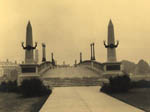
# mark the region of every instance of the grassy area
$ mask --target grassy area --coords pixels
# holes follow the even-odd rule
[[[110,95],[120,100],[136,107],[146,111],[146,112],[150,112],[150,88],[138,88],[134,89],[131,89],[129,92],[125,93],[118,93],[112,94]]]
[[[48,96],[40,97],[28,98],[24,98],[19,95],[15,93],[6,93],[0,92],[0,112],[39,112],[40,109],[46,100]]]

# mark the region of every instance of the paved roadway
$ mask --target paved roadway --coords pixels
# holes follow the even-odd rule
[[[99,92],[100,87],[96,86],[94,87],[62,87],[54,88],[52,95],[50,96],[44,105],[41,109],[40,112],[145,112],[132,106],[122,102],[101,92]]]
[[[65,68],[59,68],[51,69],[44,74],[43,77],[44,78],[57,78],[55,77],[64,78],[72,78],[77,77],[75,78],[86,77],[99,77],[100,76],[98,72],[90,70],[90,69],[83,67],[67,67]]]

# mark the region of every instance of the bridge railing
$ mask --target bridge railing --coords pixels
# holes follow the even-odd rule
[[[83,61],[83,62],[78,64],[78,66],[82,66],[92,70],[96,72],[101,73],[104,71],[104,65],[101,63],[96,61],[87,60]]]
[[[77,64],[79,65],[83,66],[81,65],[86,66],[94,66],[92,67],[97,68],[103,71],[104,69],[104,65],[101,63],[96,61],[87,60],[83,61],[84,62]]]
[[[45,62],[44,62],[38,65],[38,73],[41,74],[45,72],[49,69],[52,68],[52,63],[49,61]]]

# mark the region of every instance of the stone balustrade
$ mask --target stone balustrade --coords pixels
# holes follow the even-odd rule
[[[87,60],[83,61],[83,62],[78,64],[78,65],[83,66],[92,66],[93,69],[96,68],[102,71],[104,71],[104,64],[100,63],[100,62],[88,60]]]

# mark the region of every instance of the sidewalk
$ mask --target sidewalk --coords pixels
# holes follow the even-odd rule
[[[92,87],[59,87],[54,89],[52,94],[47,100],[41,109],[40,112],[145,112],[143,111],[125,103],[118,100],[103,93],[99,92],[100,87],[96,86]]]

